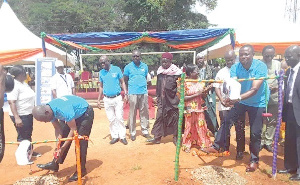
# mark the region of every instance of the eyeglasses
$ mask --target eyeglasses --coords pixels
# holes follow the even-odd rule
[[[264,57],[269,58],[269,57],[274,58],[274,55],[264,55]]]
[[[139,58],[141,56],[137,55],[133,55],[133,58]]]

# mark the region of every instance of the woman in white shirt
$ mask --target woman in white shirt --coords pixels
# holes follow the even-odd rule
[[[16,140],[19,142],[26,140],[32,141],[33,119],[32,110],[34,106],[35,96],[35,92],[30,88],[28,84],[24,82],[26,78],[26,72],[22,65],[16,65],[10,69],[10,74],[14,76],[14,81],[15,85],[13,90],[9,93],[7,93],[7,99],[9,103],[10,107],[9,115],[15,126],[18,135]],[[39,156],[41,155],[33,151],[33,156]]]

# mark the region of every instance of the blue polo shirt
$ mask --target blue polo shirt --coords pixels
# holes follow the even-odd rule
[[[147,94],[147,79],[146,79],[148,72],[148,66],[144,63],[142,62],[141,61],[139,66],[136,66],[134,62],[130,62],[132,63],[127,64],[124,69],[124,76],[128,76],[129,79],[128,84],[128,94]]]
[[[257,78],[263,77],[267,77],[268,71],[266,64],[259,60],[253,59],[251,66],[247,71],[240,62],[235,64],[231,67],[230,74],[231,78],[237,77],[238,79]],[[265,92],[267,84],[266,81],[264,81],[255,95],[247,99],[241,101],[240,103],[248,106],[257,107],[265,107],[266,105],[266,101],[265,103],[266,97]],[[252,86],[252,81],[244,81],[239,83],[241,83],[241,94],[242,94],[250,90]],[[268,90],[267,95],[267,99],[269,99],[269,88],[267,88]]]
[[[72,95],[68,95],[58,98],[54,99],[47,104],[48,105],[49,105],[53,112],[54,116],[54,118],[68,122],[74,119],[76,119],[82,116],[86,111],[89,105],[86,101],[86,100],[80,97]]]
[[[99,80],[103,85],[103,94],[109,96],[114,96],[118,94],[120,94],[121,90],[120,84],[120,80],[123,76],[122,72],[120,68],[116,66],[110,65],[110,69],[108,71],[104,69],[100,70],[99,73]]]

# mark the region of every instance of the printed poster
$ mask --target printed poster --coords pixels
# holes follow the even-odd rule
[[[36,75],[35,73],[36,79],[36,84],[35,88],[36,96],[36,105],[42,105],[46,104],[52,100],[53,99],[51,91],[51,87],[50,80],[52,76],[56,73],[55,62],[58,59],[54,58],[40,58],[36,60],[36,65],[35,63],[36,69]]]

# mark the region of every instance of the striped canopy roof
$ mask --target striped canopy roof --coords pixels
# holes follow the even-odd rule
[[[172,48],[182,50],[197,48],[205,49],[217,43],[221,40],[227,35],[230,34],[231,42],[233,48],[235,43],[234,29],[228,28],[224,28],[222,29],[198,29],[180,30],[172,31],[150,32],[96,32],[84,33],[62,34],[47,34],[43,32],[41,34],[42,38],[47,42],[56,45],[66,47],[74,47],[79,49],[96,51],[101,50],[106,50],[117,49],[125,47],[130,45],[139,43],[143,42],[152,43],[163,43],[167,45]]]

